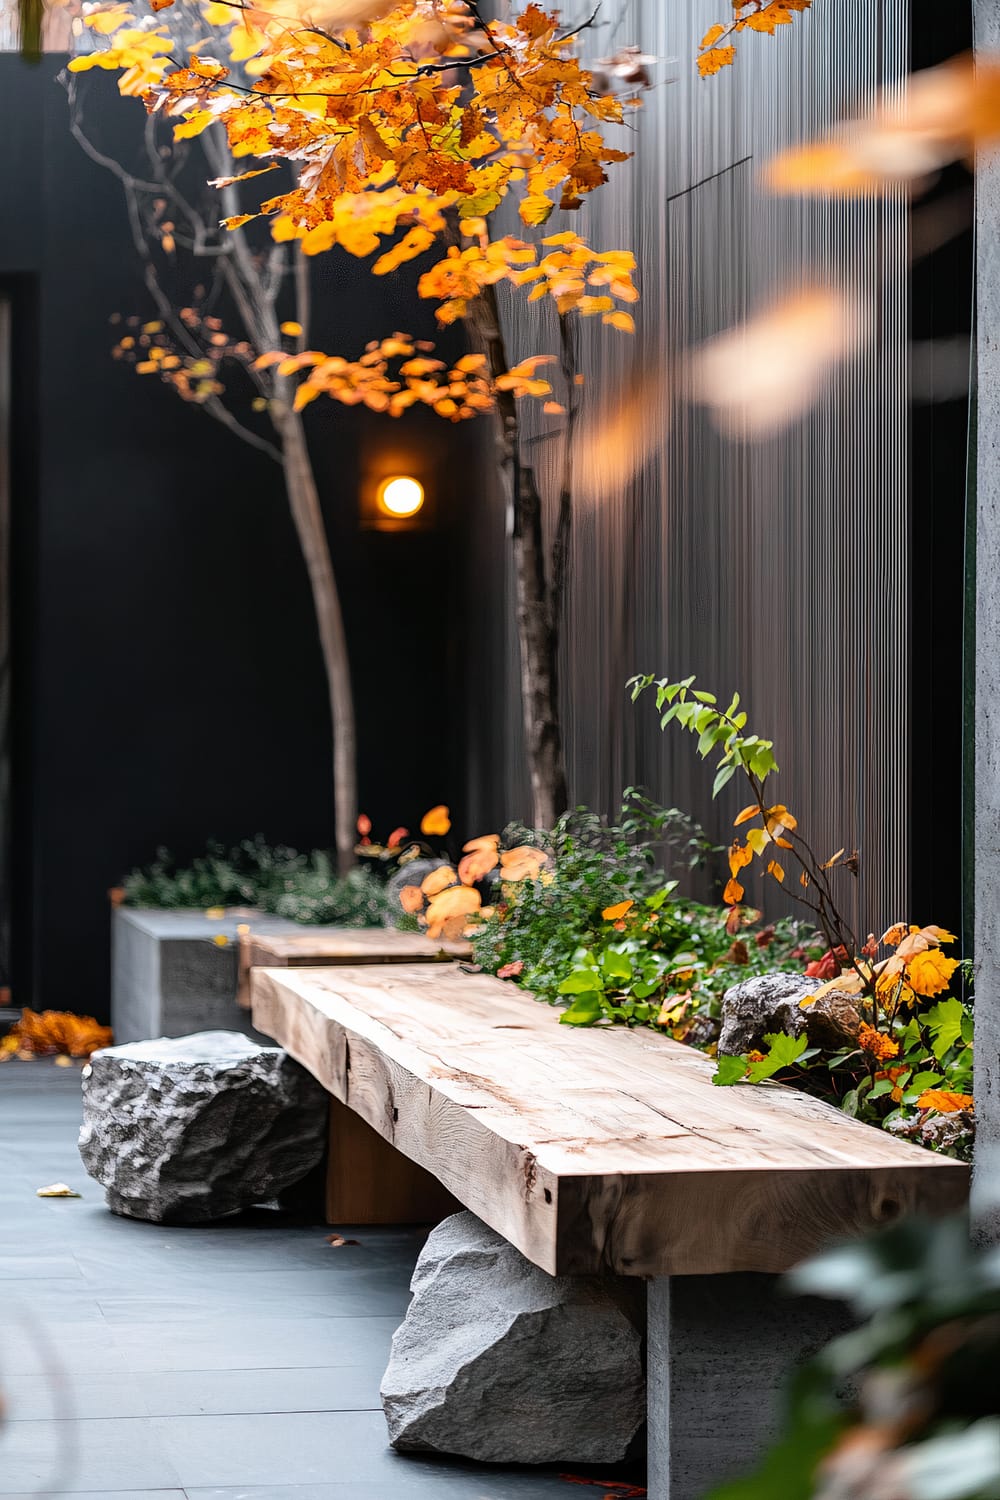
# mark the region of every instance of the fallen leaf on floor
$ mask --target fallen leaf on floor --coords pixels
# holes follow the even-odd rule
[[[70,1067],[74,1066],[74,1062],[72,1058],[66,1054],[60,1054],[54,1057],[54,1065],[61,1067]]]
[[[346,1238],[336,1233],[327,1237],[327,1243],[334,1248],[340,1248],[346,1246],[356,1246],[361,1243],[356,1239]]]
[[[565,1482],[602,1489],[604,1492],[602,1500],[643,1500],[647,1495],[647,1489],[628,1482],[619,1482],[590,1478],[568,1474],[562,1474],[558,1477]]]
[[[36,1189],[36,1195],[45,1198],[82,1198],[80,1194],[63,1183],[56,1183]]]

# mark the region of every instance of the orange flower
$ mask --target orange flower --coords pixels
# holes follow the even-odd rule
[[[399,893],[399,900],[403,910],[408,913],[413,914],[422,910],[424,903],[424,896],[419,886],[412,885],[403,886]]]
[[[883,1061],[898,1056],[900,1046],[896,1040],[863,1022],[859,1034],[859,1042],[862,1049],[877,1059]]]
[[[917,994],[927,998],[944,992],[949,988],[951,976],[958,967],[958,960],[946,956],[938,948],[932,948],[916,954],[909,962],[907,971],[910,985]]]
[[[421,832],[426,836],[445,836],[451,830],[450,809],[444,805],[436,805],[425,814],[421,821]]]
[[[933,1109],[942,1113],[956,1112],[960,1110],[972,1108],[974,1103],[973,1096],[957,1092],[934,1089],[928,1089],[920,1096],[917,1102],[918,1109]]]

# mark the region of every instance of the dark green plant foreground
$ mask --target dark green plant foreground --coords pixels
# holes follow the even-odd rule
[[[831,1251],[799,1268],[787,1279],[791,1291],[845,1300],[862,1324],[830,1344],[797,1375],[790,1388],[784,1434],[752,1476],[718,1488],[707,1500],[998,1500],[1000,1480],[1000,1251],[978,1252],[970,1247],[967,1220],[959,1217],[932,1225],[911,1221],[871,1239]],[[848,1404],[840,1396],[846,1387],[854,1394]]]
[[[285,846],[269,846],[259,837],[227,850],[220,844],[210,844],[205,854],[194,859],[189,866],[178,867],[165,850],[160,850],[153,865],[131,872],[123,883],[124,901],[131,906],[162,908],[200,908],[246,906],[307,924],[336,924],[354,927],[381,926],[389,909],[384,884],[369,869],[358,868],[339,878],[329,854],[319,849],[305,855]]]
[[[488,972],[515,979],[543,1001],[568,1006],[559,1019],[566,1024],[589,1025],[601,1020],[664,1026],[678,1039],[709,1047],[717,1037],[719,1009],[724,990],[741,979],[776,969],[800,970],[823,949],[812,928],[790,920],[761,927],[760,913],[744,907],[728,918],[718,908],[678,897],[675,872],[691,871],[715,851],[698,825],[675,809],[662,809],[630,788],[618,823],[612,827],[582,808],[561,818],[550,835],[511,825],[501,837],[505,847],[533,844],[548,853],[550,865],[537,878],[502,883],[497,901],[471,933],[475,960]]]

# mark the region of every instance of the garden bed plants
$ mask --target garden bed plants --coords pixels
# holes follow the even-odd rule
[[[712,695],[693,688],[694,678],[677,684],[642,677],[634,682],[634,697],[654,687],[663,728],[674,719],[697,735],[700,754],[719,753],[715,794],[739,774],[747,781],[754,800],[737,816],[722,910],[684,897],[678,879],[717,852],[697,825],[678,811],[660,808],[630,789],[618,824],[609,826],[583,809],[563,816],[550,833],[517,826],[469,841],[458,863],[440,867],[400,892],[401,905],[431,936],[468,935],[479,968],[525,987],[540,1000],[561,1007],[560,1023],[577,1026],[644,1025],[717,1056],[716,1084],[790,1082],[869,1123],[967,1160],[973,1140],[971,966],[947,954],[956,938],[939,926],[896,923],[881,935],[859,940],[844,917],[834,889],[836,880],[857,875],[857,856],[842,849],[828,859],[817,858],[787,807],[771,798],[770,779],[778,772],[771,742],[748,733],[738,697],[722,712]],[[740,875],[754,861],[802,907],[803,916],[769,922],[748,901]],[[747,997],[747,980],[758,980],[761,1026],[751,1045],[733,1044],[740,1029],[723,1024]],[[769,986],[764,976],[784,974],[791,982]]]

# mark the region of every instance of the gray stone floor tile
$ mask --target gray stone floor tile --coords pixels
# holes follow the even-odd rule
[[[227,1318],[218,1317],[195,1323],[159,1323],[105,1324],[108,1340],[132,1371],[210,1370],[357,1366],[387,1361],[391,1338],[399,1319],[373,1316],[317,1320],[265,1318],[248,1309]]]
[[[93,1491],[107,1495],[117,1490],[155,1490],[183,1488],[153,1418],[44,1422],[12,1422],[4,1429],[0,1481],[0,1495],[5,1496],[31,1488],[75,1493]]]
[[[217,1226],[186,1229],[145,1224],[109,1214],[100,1187],[83,1176],[76,1145],[80,1114],[79,1075],[46,1064],[0,1066],[0,1222],[5,1253],[0,1253],[0,1372],[12,1417],[0,1440],[0,1498],[26,1500],[47,1483],[47,1500],[547,1500],[599,1500],[600,1490],[578,1490],[551,1472],[486,1468],[444,1460],[403,1458],[389,1450],[377,1393],[392,1334],[406,1307],[411,1271],[426,1230],[336,1226],[361,1245],[335,1250],[326,1242],[331,1229],[261,1209]],[[65,1181],[85,1194],[81,1200],[39,1200],[34,1189],[50,1181]]]
[[[43,1376],[22,1376],[10,1383],[8,1402],[11,1420],[44,1421],[63,1416],[79,1419],[293,1412],[379,1410],[379,1387],[385,1363],[382,1359],[373,1365],[326,1368],[205,1371],[193,1370],[97,1376],[66,1376],[55,1389],[52,1380]]]

